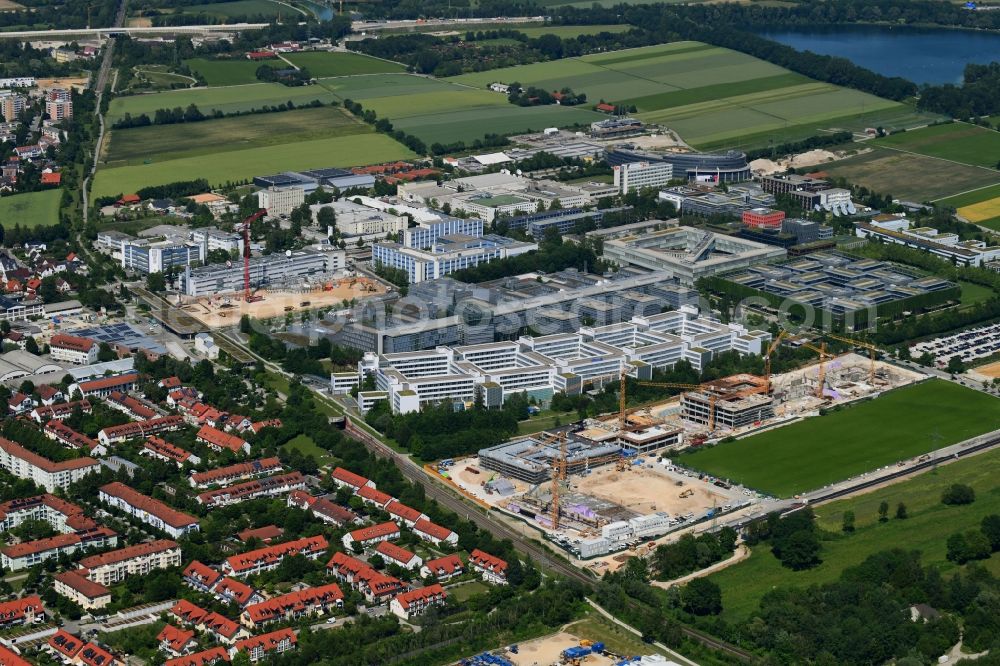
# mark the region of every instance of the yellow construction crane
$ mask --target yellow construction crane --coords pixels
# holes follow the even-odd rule
[[[870,343],[845,336],[830,333],[826,333],[827,337],[868,350],[870,358],[869,383],[874,386],[877,354],[880,350],[874,345]]]
[[[802,341],[800,345],[818,353],[819,357],[819,369],[817,386],[816,397],[822,399],[823,397],[823,387],[825,380],[825,364],[826,360],[835,358],[835,356],[826,351],[826,343],[822,341],[818,347],[808,342]]]
[[[559,458],[554,461],[553,466],[551,494],[551,523],[553,531],[558,530],[559,526],[560,509],[559,504],[559,488],[560,482],[565,480],[566,476],[567,458],[567,449],[568,443],[566,435],[563,431],[555,435],[560,441],[560,449]]]
[[[771,376],[771,355],[777,348],[784,339],[792,335],[786,330],[781,330],[767,350],[764,356],[765,363],[764,374],[766,389],[766,395],[770,395],[772,391]]]

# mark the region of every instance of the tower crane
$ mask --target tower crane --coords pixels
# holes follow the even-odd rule
[[[877,354],[880,350],[873,344],[846,336],[839,335],[831,333],[826,333],[827,337],[858,347],[868,350],[870,358],[869,383],[874,386]]]
[[[244,298],[247,303],[252,302],[253,298],[250,283],[250,270],[249,266],[250,256],[250,228],[251,224],[266,215],[267,211],[265,209],[261,209],[245,218],[239,223],[238,228],[242,233],[243,237],[243,266]]]
[[[707,390],[709,397],[709,416],[708,425],[709,431],[715,431],[715,406],[718,398],[717,391],[709,386],[701,384],[694,384],[663,382],[654,382],[640,381],[636,383],[641,386],[646,386],[666,388],[673,388],[686,389],[682,394],[688,391]]]
[[[764,371],[764,375],[766,391],[766,395],[770,395],[772,391],[771,376],[771,355],[777,348],[784,339],[792,335],[786,330],[781,330],[775,338],[767,350],[764,356],[765,364]]]
[[[809,349],[818,353],[819,357],[819,368],[816,398],[823,398],[823,388],[825,380],[825,364],[826,360],[835,358],[835,355],[829,353],[826,349],[826,343],[822,341],[818,347],[808,342],[802,341],[801,345]]]
[[[553,532],[559,529],[560,508],[559,497],[560,482],[564,481],[566,477],[568,440],[565,433],[561,432],[553,437],[560,442],[559,457],[553,463],[553,467],[551,493],[551,523]]]

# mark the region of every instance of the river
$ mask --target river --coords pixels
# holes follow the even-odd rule
[[[779,29],[759,31],[760,35],[802,51],[807,50],[820,54],[845,57],[858,65],[887,76],[899,76],[919,84],[960,83],[966,63],[984,64],[1000,60],[1000,32],[882,26],[852,25]]]

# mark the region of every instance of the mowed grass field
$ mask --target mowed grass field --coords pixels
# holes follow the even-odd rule
[[[191,123],[111,130],[107,150],[101,162],[108,167],[134,165],[223,152],[238,151],[272,145],[285,144],[373,132],[372,128],[355,119],[339,107],[322,107],[267,114],[257,114]]]
[[[306,104],[315,99],[328,104],[337,98],[330,90],[318,85],[298,87],[289,87],[274,83],[255,83],[257,84],[222,87],[210,87],[127,96],[114,98],[110,104],[108,116],[112,124],[127,112],[134,116],[145,113],[151,117],[158,108],[184,108],[194,102],[205,115],[219,109],[223,113],[231,113],[275,105],[290,101],[296,104]]]
[[[1000,488],[995,481],[1000,471],[1000,450],[994,450],[948,464],[905,481],[856,497],[815,507],[819,526],[830,534],[823,540],[822,563],[813,569],[797,572],[783,567],[766,546],[756,547],[749,558],[710,577],[723,591],[723,618],[732,622],[744,621],[758,606],[762,597],[776,587],[803,587],[835,581],[844,569],[858,564],[872,554],[892,548],[921,551],[924,565],[932,565],[947,576],[960,569],[946,558],[946,540],[952,533],[976,529],[984,516],[1000,512]],[[941,492],[953,483],[967,484],[975,489],[975,503],[965,506],[947,506],[940,503]],[[883,500],[889,503],[891,517],[900,502],[905,503],[909,517],[905,521],[892,518],[886,523],[878,523],[878,507]],[[853,511],[856,517],[854,534],[845,535],[840,531],[845,511]],[[995,574],[1000,572],[1000,555],[996,554],[982,563]]]
[[[604,25],[583,25],[579,26],[561,25],[515,28],[520,32],[532,38],[536,38],[546,34],[553,34],[561,38],[571,38],[583,35],[595,35],[604,32],[619,34],[629,30],[634,26],[624,24]]]
[[[841,176],[853,183],[865,186],[874,191],[900,198],[920,202],[936,200],[956,193],[985,187],[1000,181],[1000,174],[993,174],[986,170],[976,167],[950,163],[930,157],[905,153],[874,145],[866,141],[865,146],[873,149],[867,152],[823,165],[823,170],[835,176]]]
[[[27,228],[52,225],[58,223],[59,206],[61,198],[61,189],[51,189],[36,192],[10,195],[0,197],[0,218],[4,227],[9,229],[19,224],[22,228]]]
[[[307,69],[312,76],[318,78],[370,74],[392,73],[405,71],[405,67],[401,64],[367,56],[362,54],[338,52],[304,52],[286,54],[284,57],[298,67]]]
[[[296,10],[290,7],[271,0],[234,0],[229,2],[220,2],[189,6],[182,9],[183,13],[207,14],[225,18],[237,16],[254,16],[277,17],[280,12],[283,17],[291,18],[302,14]]]
[[[261,62],[255,62],[244,59],[221,59],[193,58],[184,61],[192,71],[202,76],[205,80],[208,86],[225,86],[251,84],[258,83],[256,72],[261,65],[267,63],[280,68],[288,66],[280,60],[273,60]]]
[[[875,143],[889,148],[931,156],[966,164],[994,169],[1000,159],[1000,132],[964,123],[950,123],[926,127],[877,139]]]
[[[973,223],[1000,231],[1000,182],[991,186],[971,191],[966,191],[961,194],[943,199],[939,202],[954,207],[961,216]]]
[[[877,399],[864,402],[824,416],[816,417],[740,440],[711,447],[682,457],[681,462],[689,467],[731,480],[779,497],[788,497],[937,449],[1000,427],[1000,399],[942,380],[935,379],[886,393]]]
[[[684,41],[673,43],[461,75],[449,80],[484,89],[492,81],[515,81],[551,90],[567,87],[587,94],[589,102],[605,101],[636,106],[641,120],[668,126],[694,146],[707,149],[731,146],[766,145],[769,140],[781,141],[828,130],[859,130],[872,123],[896,128],[895,121],[918,122],[922,119],[901,104],[856,91],[810,80],[782,68],[741,53],[696,42]]]
[[[352,135],[207,154],[168,160],[149,164],[100,169],[95,179],[93,190],[95,196],[134,192],[143,186],[163,184],[196,178],[206,178],[212,186],[251,178],[255,175],[268,174],[291,169],[308,169],[326,167],[347,167],[414,158],[414,154],[406,148],[386,135],[367,132]]]

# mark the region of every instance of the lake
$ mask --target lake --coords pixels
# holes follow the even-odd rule
[[[807,50],[820,54],[844,57],[858,65],[887,76],[899,76],[919,84],[960,83],[966,63],[986,64],[992,61],[1000,61],[1000,33],[932,28],[920,28],[856,25],[782,29],[759,31],[760,35],[802,51]]]

